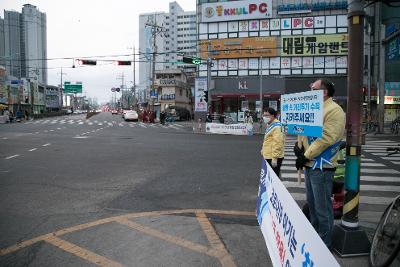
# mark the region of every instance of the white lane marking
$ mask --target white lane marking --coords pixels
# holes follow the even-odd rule
[[[8,160],[9,159],[11,159],[19,156],[21,155],[18,154],[4,158]]]
[[[109,122],[108,123],[109,126],[113,126],[113,124]]]
[[[137,124],[143,128],[148,128],[142,123]]]
[[[44,130],[45,133],[49,132],[47,131],[49,130]]]
[[[84,124],[84,122],[80,121],[82,122],[77,123],[80,125]]]
[[[389,156],[387,157],[381,157],[381,158],[386,160],[393,161],[394,160],[395,161],[399,161],[400,159],[400,157],[397,157]]]
[[[61,130],[61,128],[57,128],[57,130]]]
[[[49,131],[51,132],[55,131],[53,130],[53,129]]]
[[[365,191],[371,191],[376,192],[374,191],[389,192],[399,192],[400,190],[400,186],[386,185],[360,185],[360,190]],[[286,188],[300,188],[304,189],[305,188],[305,184],[303,183],[299,185],[298,182],[285,181],[281,182],[284,184]]]
[[[98,123],[98,126],[102,126],[104,124],[102,123]]]
[[[386,205],[392,202],[393,200],[393,198],[378,197],[360,196],[360,203],[365,204]],[[291,194],[296,201],[302,200],[302,201],[306,200],[306,195],[303,193],[291,193]]]
[[[35,134],[39,134],[39,132],[35,132]]]
[[[8,137],[4,137],[1,139],[6,140],[8,139]]]
[[[400,182],[400,177],[396,177],[380,176],[372,176],[371,174],[367,175],[363,175],[363,173],[360,178],[361,181],[370,181],[389,182]],[[282,176],[283,179],[288,178],[294,179],[295,177],[297,180],[298,176],[298,173],[296,172],[292,172],[290,173],[283,173]]]
[[[92,122],[88,122],[88,125],[93,125],[93,123]]]
[[[51,145],[49,144],[51,143],[47,143],[41,146],[45,147]]]
[[[175,126],[181,127],[185,127],[184,126],[179,124],[175,124]]]
[[[37,150],[37,148],[32,148],[34,149],[27,150],[31,152]]]
[[[76,136],[72,138],[81,139],[85,139],[89,137],[87,136]]]

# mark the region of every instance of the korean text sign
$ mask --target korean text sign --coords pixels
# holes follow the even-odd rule
[[[317,137],[322,137],[323,127],[323,90],[314,90],[300,93],[288,94],[281,95],[281,121],[287,128],[287,132],[290,134]]]
[[[281,56],[303,56],[336,55],[348,55],[348,34],[331,34],[329,35],[318,35],[296,36],[285,36],[281,37]]]
[[[307,219],[304,215],[295,201],[277,176],[267,162],[263,160],[260,178],[259,190],[256,205],[256,212],[258,221],[266,243],[273,266],[282,266],[289,267],[293,266],[314,267],[322,266],[327,267],[340,266],[337,262]]]

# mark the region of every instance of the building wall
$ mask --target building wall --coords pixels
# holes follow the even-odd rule
[[[19,78],[23,77],[36,79],[40,83],[47,84],[47,48],[46,15],[38,10],[35,6],[27,4],[22,7],[22,13],[14,11],[8,11],[4,10],[4,51],[5,63],[7,70],[7,74]],[[39,60],[32,60],[34,59],[41,59]]]
[[[21,64],[22,60],[21,49],[21,34],[20,13],[13,11],[4,11],[4,25],[5,51],[7,74],[16,77],[21,77]]]
[[[47,84],[47,60],[34,60],[37,59],[47,59],[47,45],[46,22],[46,15],[42,13],[33,5],[25,4],[22,10],[22,19],[23,39],[25,59],[23,66],[23,76],[28,77],[36,77],[40,83]]]
[[[158,53],[156,57],[156,70],[171,69],[181,69],[192,68],[193,72],[195,70],[192,65],[176,63],[177,61],[182,59],[183,54],[192,56],[196,56],[196,42],[197,38],[196,29],[196,13],[192,11],[185,12],[176,1],[169,4],[169,13],[157,12],[155,17],[153,13],[141,14],[139,17],[139,49],[141,53],[152,53],[152,42],[150,28],[145,26],[147,21],[154,21],[154,17],[157,25],[163,27],[166,33],[157,35],[156,41]],[[149,81],[151,65],[151,55],[146,58],[142,57],[142,61],[148,61],[139,63],[139,87],[143,89],[150,87],[150,81]]]

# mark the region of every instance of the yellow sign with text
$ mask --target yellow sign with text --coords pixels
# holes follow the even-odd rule
[[[337,55],[348,55],[348,34],[330,34],[328,35],[318,35],[296,36],[281,36],[281,56],[314,56]]]
[[[236,38],[218,39],[206,41],[200,43],[200,50],[202,58],[208,58],[208,41],[211,45],[210,57],[215,59],[238,58],[265,57],[273,57],[278,56],[277,37],[251,37],[247,38]]]

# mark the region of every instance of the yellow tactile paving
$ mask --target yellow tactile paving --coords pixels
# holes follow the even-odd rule
[[[44,241],[72,254],[100,266],[123,266],[119,263],[115,262],[95,253],[59,238],[60,236],[92,227],[104,224],[115,222],[125,225],[142,233],[173,243],[177,245],[218,259],[222,266],[236,266],[231,255],[227,251],[223,243],[218,236],[214,228],[210,222],[206,214],[230,215],[239,216],[255,216],[255,212],[214,210],[200,209],[187,209],[183,210],[178,210],[160,211],[132,213],[103,219],[63,229],[47,234],[30,239],[0,250],[0,257],[30,246],[40,241]],[[186,213],[191,213],[196,215],[197,219],[209,242],[212,247],[207,247],[181,238],[164,233],[160,231],[128,220],[134,218],[176,214],[183,214]]]

